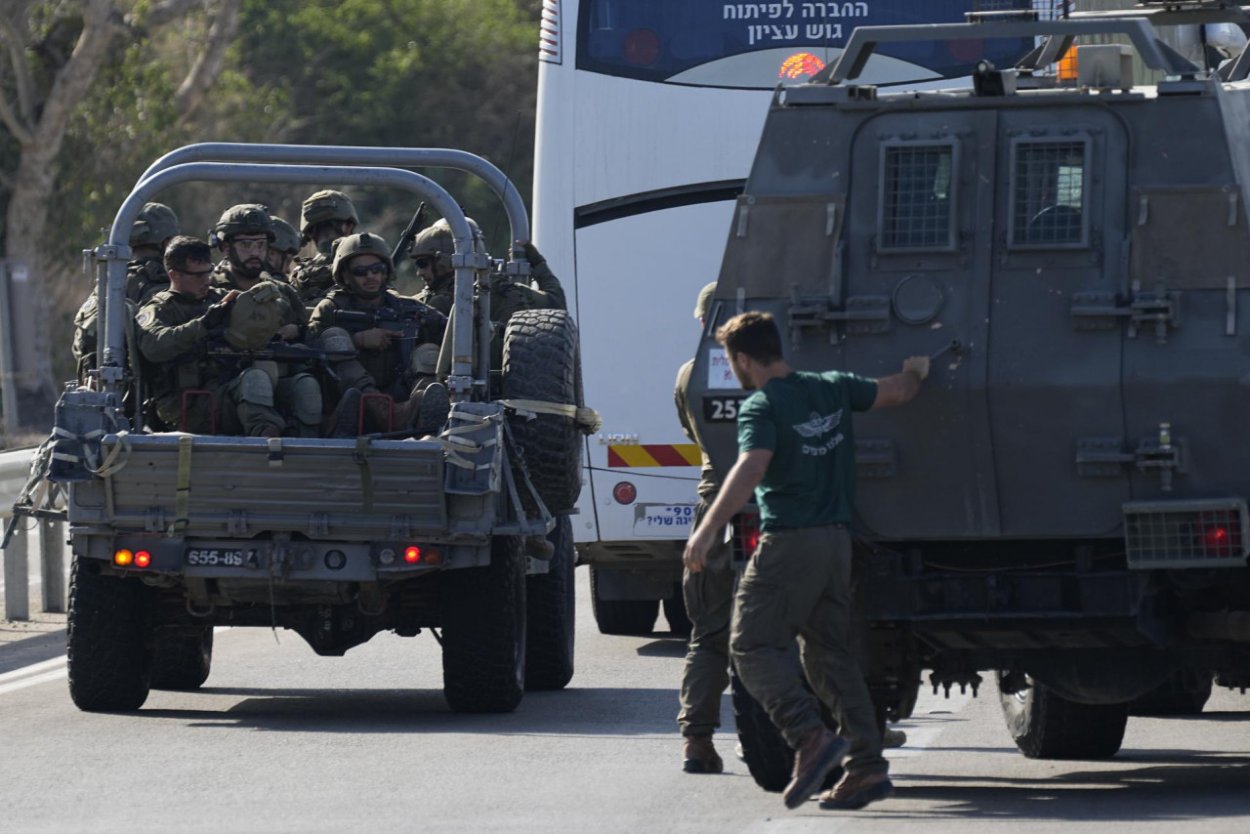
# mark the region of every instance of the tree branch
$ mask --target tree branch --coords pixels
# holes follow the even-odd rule
[[[13,69],[20,113],[23,123],[28,126],[35,122],[34,85],[27,59],[28,43],[9,16],[0,17],[0,39],[6,46]]]
[[[158,27],[184,16],[194,8],[202,4],[201,0],[160,0],[151,5],[138,23],[147,27]]]
[[[240,19],[240,0],[219,0],[218,12],[213,18],[204,48],[197,57],[175,94],[175,101],[179,112],[185,116],[195,111],[201,104],[223,69],[226,53],[238,30]]]

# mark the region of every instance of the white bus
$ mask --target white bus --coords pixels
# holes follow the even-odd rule
[[[774,88],[803,81],[837,58],[855,25],[960,21],[969,10],[1031,8],[1031,0],[861,0],[857,2],[724,2],[708,0],[544,0],[540,55],[534,203],[534,238],[563,281],[580,327],[585,398],[603,417],[602,433],[589,439],[584,490],[573,522],[581,562],[591,564],[596,620],[604,633],[650,633],[661,601],[674,632],[687,628],[679,588],[680,554],[693,514],[699,455],[681,432],[671,395],[677,368],[692,354],[700,335],[692,313],[699,289],[718,275],[733,206],[746,178]],[[951,85],[984,56],[1004,67],[1031,50],[1032,42],[977,41],[880,47],[857,82],[912,87]]]

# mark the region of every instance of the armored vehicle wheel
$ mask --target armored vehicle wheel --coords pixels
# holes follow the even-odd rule
[[[72,568],[69,601],[67,646],[69,690],[75,705],[86,711],[135,711],[145,702],[150,690],[153,595],[150,589],[138,580],[100,574],[99,565],[75,556]]]
[[[1175,675],[1157,688],[1133,701],[1129,706],[1129,715],[1142,716],[1188,716],[1201,714],[1206,703],[1211,696],[1213,684],[1212,676],[1208,673],[1182,672]]]
[[[568,313],[560,310],[527,310],[514,313],[507,324],[503,352],[502,394],[505,399],[525,399],[582,406],[582,399],[577,329]],[[580,493],[583,438],[574,420],[563,416],[540,414],[531,418],[516,414],[510,420],[512,434],[521,451],[532,483],[551,512],[572,510]]]
[[[1100,759],[1112,757],[1121,746],[1128,715],[1128,704],[1088,705],[1064,699],[1045,687],[1017,673],[998,672],[998,679],[1001,704],[1008,729],[1021,752],[1028,758],[1045,759]]]
[[[789,782],[793,768],[794,752],[762,706],[747,690],[731,663],[730,670],[730,686],[733,711],[743,758],[756,784],[766,791],[781,792]],[[832,787],[843,775],[842,767],[836,767],[826,778],[822,788]],[[822,713],[828,726],[836,731],[836,724],[822,706]]]
[[[600,632],[608,635],[643,636],[652,633],[657,616],[659,605],[659,600],[606,600],[601,598],[599,584],[598,567],[591,565],[591,587],[593,612]]]
[[[151,677],[151,688],[167,690],[194,690],[202,686],[210,674],[213,648],[213,628],[208,626],[189,628],[166,627],[157,629],[154,642]]]
[[[527,577],[527,656],[525,682],[527,690],[557,690],[565,687],[574,675],[575,604],[573,531],[570,518],[562,515],[548,538],[555,548],[547,572]]]
[[[674,591],[670,596],[662,601],[662,611],[673,635],[687,639],[689,638],[692,630],[692,624],[687,613],[681,583],[674,583]]]
[[[491,563],[485,567],[448,570],[440,578],[444,683],[445,697],[450,707],[457,712],[510,712],[518,706],[523,696],[526,664],[526,558],[519,537],[496,537],[492,543]]]

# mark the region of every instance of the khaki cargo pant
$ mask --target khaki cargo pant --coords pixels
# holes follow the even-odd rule
[[[803,667],[814,692],[831,710],[851,744],[848,772],[884,772],[889,767],[882,755],[881,734],[865,678],[852,653],[851,584],[852,550],[849,534],[843,525],[781,530],[764,534],[739,583],[733,614],[731,653],[744,686],[762,705],[793,748],[811,732],[823,726],[817,701],[804,687],[793,662],[793,644],[797,635]]]
[[[692,625],[680,691],[681,709],[677,718],[683,737],[710,736],[720,724],[721,696],[729,684],[728,669],[729,634],[733,600],[734,571],[729,546],[720,542],[710,553],[707,567],[699,573],[683,572],[682,589],[688,617]],[[700,498],[695,513],[694,524],[697,529],[715,497]],[[717,542],[723,541],[722,531],[718,531]]]

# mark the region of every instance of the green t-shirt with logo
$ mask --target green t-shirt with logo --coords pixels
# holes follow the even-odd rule
[[[785,377],[772,380],[745,400],[738,414],[738,442],[740,453],[765,448],[775,453],[763,479],[755,491],[763,531],[850,523],[854,500],[855,452],[851,412],[870,410],[877,394],[877,381],[842,372],[813,373],[796,371]]]

